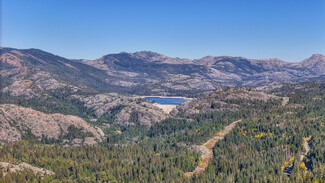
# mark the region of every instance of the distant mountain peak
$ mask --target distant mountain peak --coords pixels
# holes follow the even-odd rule
[[[300,63],[306,68],[308,68],[310,69],[319,75],[321,75],[325,74],[325,56],[324,56],[320,54],[313,54],[310,58],[306,59]]]
[[[315,57],[313,58],[325,57],[324,55],[320,54],[314,54],[310,57],[312,58]]]
[[[138,51],[140,52],[136,52],[131,55],[134,55],[142,57],[147,57],[145,58],[151,57],[155,57],[166,58],[167,56],[160,54],[156,52],[148,51]]]
[[[306,59],[303,61],[304,63],[309,62],[307,63],[313,62],[317,62],[322,61],[320,62],[325,62],[325,56],[321,54],[313,54],[310,58]]]
[[[121,52],[118,53],[120,54],[129,54],[129,53],[125,51],[121,51]]]
[[[136,54],[145,54],[158,55],[162,55],[156,52],[152,51],[142,50],[144,51],[138,51],[133,53]]]

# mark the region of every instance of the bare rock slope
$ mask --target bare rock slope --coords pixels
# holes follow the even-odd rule
[[[102,136],[99,129],[96,129],[79,117],[74,116],[70,115],[56,114],[47,114],[28,108],[26,108],[10,104],[0,104],[0,142],[8,142],[22,139],[22,136],[30,131],[33,135],[40,139],[43,136],[48,138],[59,139],[59,137],[68,133],[70,126],[73,126],[85,133],[92,134],[85,138],[85,142],[92,144],[102,140]]]
[[[107,114],[111,116],[112,123],[126,125],[133,125],[138,124],[146,126],[150,126],[154,123],[158,122],[168,117],[169,115],[161,109],[151,102],[146,101],[144,100],[140,100],[139,97],[131,97],[122,95],[115,93],[106,93],[102,94],[92,95],[87,96],[75,95],[71,96],[83,102],[87,108],[94,110],[97,117],[99,118],[104,115]]]
[[[47,170],[46,169],[37,167],[24,162],[18,164],[14,164],[5,162],[0,162],[0,168],[4,169],[3,170],[3,174],[5,175],[10,172],[19,172],[24,170],[25,169],[30,169],[35,174],[40,174],[41,177],[43,177],[47,175],[54,175],[55,173],[53,171]]]
[[[209,92],[202,96],[197,98],[190,101],[185,102],[181,105],[177,106],[171,113],[171,115],[176,116],[178,115],[185,116],[198,113],[206,113],[218,111],[230,111],[237,110],[241,104],[249,105],[257,101],[261,101],[265,102],[273,99],[275,100],[279,100],[282,98],[277,96],[269,94],[249,88],[243,87],[237,87],[233,88],[219,89]]]

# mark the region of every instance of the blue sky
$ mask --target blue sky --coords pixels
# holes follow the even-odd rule
[[[316,53],[325,54],[325,0],[225,0],[221,1],[213,0],[118,0],[35,0],[1,0],[1,45],[6,47],[23,48],[38,48],[68,58],[77,58],[94,59],[106,54],[124,51],[131,52],[146,50],[153,51],[174,57],[191,58],[200,58],[208,55],[219,56],[223,55],[236,56],[241,56],[249,58],[272,58],[276,57],[286,61],[300,61]]]

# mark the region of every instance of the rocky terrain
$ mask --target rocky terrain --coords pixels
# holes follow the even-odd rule
[[[52,171],[37,167],[24,162],[18,164],[14,164],[5,162],[0,162],[0,168],[2,168],[3,172],[4,176],[5,175],[9,172],[19,172],[24,170],[25,169],[30,169],[35,174],[40,174],[41,177],[43,177],[47,175],[52,175],[56,174]]]
[[[131,97],[120,95],[116,93],[106,93],[102,94],[86,96],[74,95],[71,96],[83,102],[87,108],[94,110],[97,118],[103,117],[101,116],[106,115],[110,117],[110,121],[105,121],[112,123],[126,125],[133,125],[138,124],[147,126],[151,126],[152,124],[160,121],[168,117],[169,115],[161,109],[157,107],[154,103],[148,101],[142,100],[137,97]]]
[[[240,107],[240,104],[246,105],[250,105],[256,101],[263,101],[265,102],[271,100],[281,100],[281,97],[270,94],[252,89],[244,87],[236,87],[234,88],[218,89],[207,93],[197,98],[190,101],[185,102],[181,105],[177,106],[171,113],[171,115],[176,116],[186,116],[197,113],[206,113],[218,111],[231,111],[236,110]]]
[[[87,137],[85,143],[91,143],[100,140],[100,133],[86,122],[126,125],[133,125],[137,124],[149,127],[153,124],[172,116],[185,116],[199,112],[203,113],[217,111],[234,110],[238,108],[238,100],[244,100],[249,102],[257,100],[267,101],[273,99],[277,100],[281,98],[263,92],[275,91],[280,88],[282,83],[313,80],[321,80],[325,72],[325,57],[317,54],[301,62],[291,63],[285,62],[278,59],[248,59],[240,57],[219,56],[221,57],[206,56],[200,59],[193,59],[172,58],[157,53],[145,51],[133,53],[108,54],[96,60],[68,59],[37,49],[18,49],[1,47],[0,64],[1,62],[0,77],[1,117],[3,121],[1,135],[9,141],[18,140],[30,129],[32,134],[39,138],[43,136],[50,138],[59,139],[61,129],[67,135],[69,125],[74,125],[86,133],[91,133],[93,137]],[[175,96],[193,96],[198,98],[187,102],[168,113],[172,107],[162,108],[150,102],[138,99],[144,95]],[[217,89],[232,86],[261,86],[270,84],[274,88],[266,87],[259,87],[258,91],[245,88]],[[68,141],[79,144],[83,143],[83,139],[76,138]],[[54,126],[50,129],[45,128],[48,121]],[[230,102],[235,99],[237,102]]]
[[[96,60],[85,60],[81,62],[105,71],[109,75],[113,78],[119,77],[118,81],[111,81],[119,85],[136,88],[134,92],[140,94],[145,93],[162,95],[171,94],[177,94],[181,92],[189,93],[185,91],[199,92],[206,91],[227,86],[255,86],[264,85],[272,83],[283,83],[292,82],[298,80],[317,77],[325,74],[324,70],[325,58],[324,56],[317,54],[301,62],[293,63],[289,63],[276,59],[248,59],[240,57],[233,57],[225,56],[217,57],[209,56],[193,60],[167,57],[154,52],[138,52],[134,53],[123,53],[106,55]],[[137,88],[137,86],[141,86],[144,88]],[[117,71],[121,71],[122,75]],[[126,84],[124,81],[128,81]]]
[[[98,128],[93,127],[85,121],[79,117],[70,115],[54,114],[47,114],[28,108],[26,108],[10,104],[0,104],[0,143],[1,143],[19,140],[26,134],[35,136],[38,139],[44,138],[53,139],[57,139],[63,138],[70,133],[71,126],[73,126],[77,129],[80,129],[85,135],[83,139],[72,138],[72,139],[67,138],[65,142],[71,141],[70,143],[78,144],[82,143],[87,144],[96,144],[97,142],[102,140],[103,132]]]
[[[71,60],[36,49],[26,49],[22,50],[9,48],[1,48],[1,57],[0,55],[1,67],[0,75],[2,81],[0,90],[15,96],[35,97],[44,96],[50,91],[63,90],[67,93],[88,92],[100,93],[115,92],[127,94],[144,95],[158,95],[163,96],[167,95],[192,96],[207,91],[223,87],[232,86],[258,86],[279,83],[287,83],[299,81],[304,81],[324,79],[325,69],[325,57],[319,54],[315,54],[303,61],[293,63],[285,62],[275,58],[271,59],[249,59],[241,57],[219,56],[220,57],[208,56],[195,60],[168,57],[157,53],[145,51],[133,53],[128,53],[124,52],[116,54],[109,54],[95,60],[87,60],[79,59]]]

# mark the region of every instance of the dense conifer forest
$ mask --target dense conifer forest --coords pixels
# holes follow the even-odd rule
[[[14,173],[0,174],[0,182],[105,182],[243,182],[325,182],[325,83],[304,83],[302,84],[290,84],[280,88],[271,90],[273,95],[290,97],[289,102],[285,105],[281,105],[282,99],[276,99],[265,102],[261,101],[248,101],[244,99],[231,100],[226,102],[242,106],[235,110],[194,114],[177,118],[169,118],[153,125],[149,128],[137,125],[131,126],[123,126],[110,123],[110,127],[105,129],[105,140],[97,145],[86,145],[77,147],[60,145],[60,141],[43,138],[41,141],[31,137],[24,140],[0,145],[0,161],[14,163],[25,162],[46,169],[51,170],[56,174],[42,177],[38,174],[33,174],[29,169]],[[203,174],[186,177],[184,173],[193,170],[202,161],[200,153],[190,150],[190,146],[202,144],[227,125],[239,119],[243,120],[222,140],[218,141],[213,151],[214,156]],[[82,133],[71,127],[66,138],[71,138],[90,135]],[[99,122],[109,121],[110,116],[106,116]],[[306,154],[305,141],[311,150]],[[73,109],[77,109],[78,103],[72,103]]]

